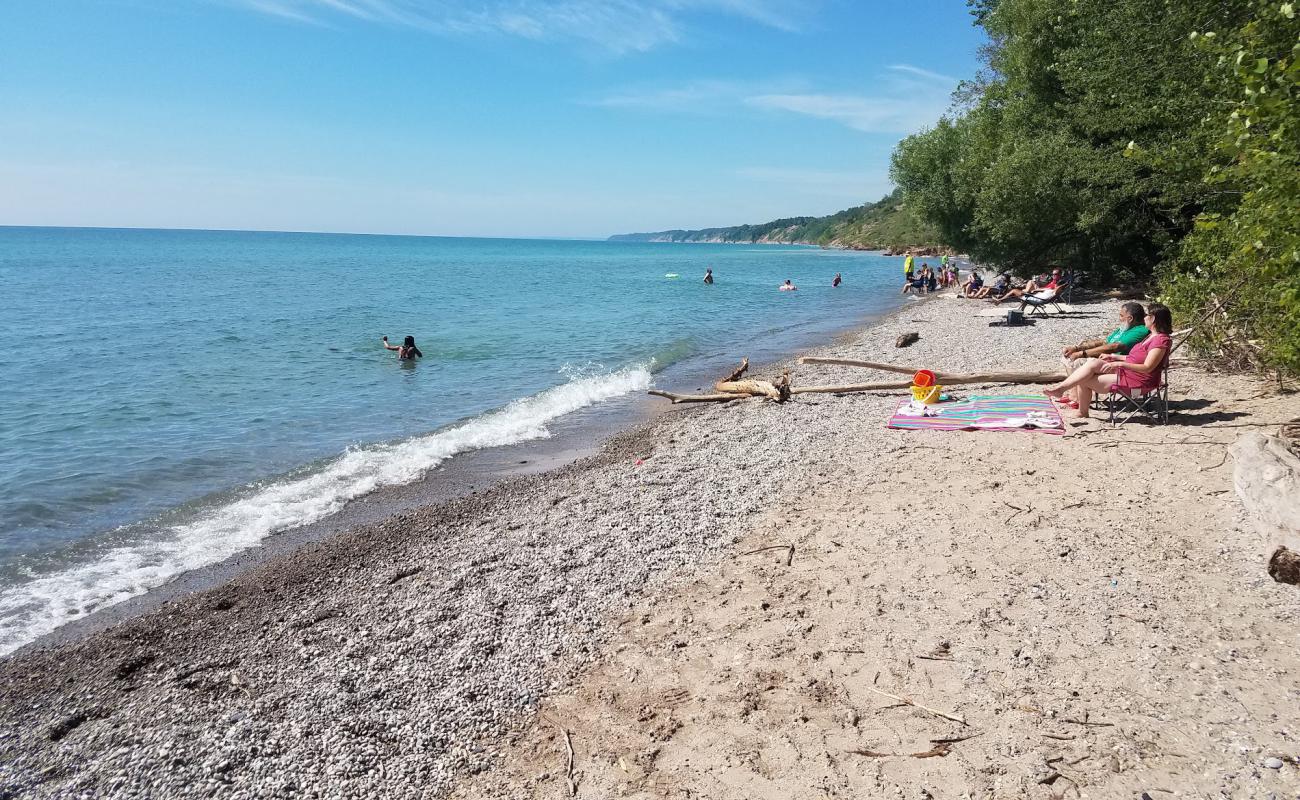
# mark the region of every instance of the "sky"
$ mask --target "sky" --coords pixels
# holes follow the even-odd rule
[[[785,216],[826,214],[878,199],[889,191],[888,156],[899,138],[933,124],[947,109],[957,80],[975,74],[981,37],[960,0],[0,0],[0,225],[39,225],[321,231],[472,236],[601,237],[615,233],[758,223]]]

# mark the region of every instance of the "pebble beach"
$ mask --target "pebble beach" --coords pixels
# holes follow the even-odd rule
[[[1131,796],[1143,780],[1194,796],[1300,797],[1296,615],[1300,594],[1260,577],[1257,549],[1232,502],[1231,466],[1205,471],[1245,425],[1300,415],[1295,397],[1270,395],[1250,378],[1212,375],[1187,365],[1174,395],[1204,401],[1167,428],[1070,422],[1067,434],[896,432],[883,427],[902,392],[803,396],[783,405],[757,399],[672,409],[607,441],[593,457],[304,545],[228,582],[74,641],[26,649],[0,663],[0,797],[544,797],[675,796],[738,797],[859,796],[875,791],[939,797],[1049,796],[1080,780],[1081,796]],[[1076,303],[1073,314],[1021,328],[990,328],[986,304],[946,297],[922,299],[814,353],[955,371],[1057,369],[1061,347],[1112,329],[1116,302]],[[926,690],[990,734],[964,755],[834,768],[808,748],[885,750],[879,734],[861,734],[870,672],[921,681],[896,669],[899,653],[949,652],[967,663]],[[1022,741],[1024,729],[1051,709],[1014,721],[1015,692],[989,675],[1017,670],[1072,715],[1087,689],[1171,676],[1158,708],[1105,706],[1122,732],[1143,725],[1192,731],[1174,756],[1108,739],[1097,763],[1056,770],[1039,744],[1070,745],[1117,732],[1080,725],[1051,728],[1069,739]],[[1179,503],[1177,537],[1165,512],[1134,494],[1115,500],[1092,495],[1125,440],[1175,440],[1195,432],[1208,445],[1157,470],[1162,502]],[[844,702],[802,700],[765,719],[728,709],[768,659],[782,659],[780,685],[819,681]],[[793,541],[795,569],[823,571],[822,597],[847,592],[836,612],[816,603],[797,610],[757,597],[792,578],[772,552],[737,574],[737,553]],[[975,652],[976,611],[994,593],[1029,598],[1036,590],[1049,609],[1006,611],[1008,641]],[[796,385],[887,379],[876,372],[791,363],[754,370],[770,378],[789,368]],[[1121,605],[1098,603],[1073,587],[1109,573],[1127,578],[1143,568],[1152,576]],[[618,683],[636,653],[638,674],[680,677],[638,695],[637,710],[621,717]],[[756,755],[750,781],[737,778],[750,724],[756,738],[789,738],[798,756]],[[858,635],[839,649],[864,651],[869,664],[832,661],[808,624]],[[637,762],[636,728],[653,731],[667,719],[699,736],[661,735],[656,756]],[[963,573],[963,548],[983,533],[1004,538],[983,542],[989,572]],[[1121,647],[1099,662],[1066,650],[1075,636]],[[1120,609],[1160,635],[1102,631]],[[570,732],[579,752],[576,786],[570,786],[558,730]],[[775,654],[758,632],[766,619],[798,650]],[[1088,515],[1072,523],[1029,500],[1046,495],[1057,509],[1078,502]],[[1255,613],[1277,623],[1256,641],[1241,625]],[[1205,676],[1208,695],[1172,683],[1189,670]],[[746,611],[711,602],[727,584]],[[1035,509],[1004,525],[1004,503]],[[899,333],[922,335],[909,349],[894,348]],[[953,623],[939,626],[929,603],[941,605]],[[817,552],[857,552],[816,565]],[[963,387],[963,392],[1010,393],[1005,387]],[[920,728],[922,713],[893,726]],[[963,736],[963,725],[932,738]],[[871,573],[867,588],[847,578]],[[690,699],[664,700],[676,688]]]

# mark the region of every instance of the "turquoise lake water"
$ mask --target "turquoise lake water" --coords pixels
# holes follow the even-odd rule
[[[699,245],[234,232],[0,228],[0,654],[102,606],[143,592],[186,570],[219,561],[281,529],[318,520],[379,486],[410,482],[457,453],[544,437],[551,420],[642,393],[706,360],[757,356],[757,341],[773,353],[784,352],[898,305],[899,259],[794,246]],[[394,342],[413,334],[425,357],[417,364],[400,363],[379,342],[384,333]],[[796,294],[776,291],[786,277],[801,288]],[[700,277],[712,266],[718,283],[704,287]],[[836,271],[845,275],[842,288],[829,286]]]

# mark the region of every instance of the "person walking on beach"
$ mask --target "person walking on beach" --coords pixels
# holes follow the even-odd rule
[[[840,286],[842,282],[842,278],[841,273],[836,273],[836,274],[832,282],[832,287],[836,288]]]
[[[388,350],[393,351],[397,351],[399,360],[413,360],[417,358],[422,358],[422,353],[416,345],[413,336],[409,335],[405,336],[403,344],[399,346],[392,345],[388,342],[388,338],[385,334],[382,338],[383,346]]]
[[[797,287],[794,285],[790,279],[786,279],[785,281],[779,288],[780,291],[797,291]]]
[[[714,285],[714,280],[712,270],[711,268],[708,268],[705,275],[703,279],[703,283],[707,285]]]

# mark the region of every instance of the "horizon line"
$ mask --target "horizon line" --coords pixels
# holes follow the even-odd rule
[[[138,226],[73,225],[32,225],[0,223],[0,229],[83,230],[219,233],[255,233],[334,236],[361,236],[427,238],[452,238],[518,240],[589,241],[607,241],[609,237],[622,234],[612,234],[605,236],[526,235],[490,235],[391,233],[356,231],[298,230],[242,228],[168,227]]]

